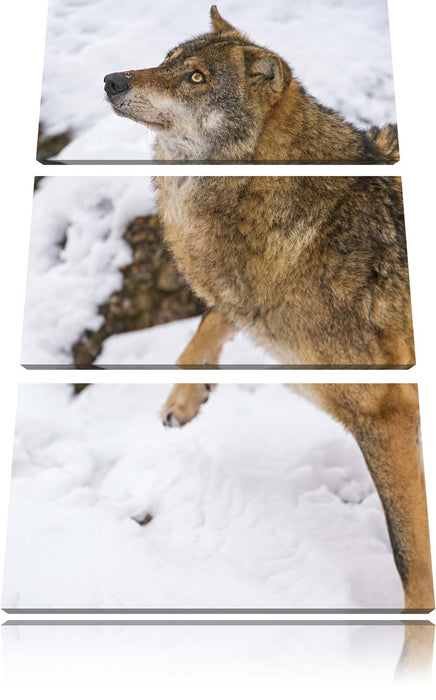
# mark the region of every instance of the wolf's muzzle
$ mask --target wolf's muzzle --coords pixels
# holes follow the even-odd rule
[[[104,88],[106,93],[110,98],[116,94],[120,94],[126,91],[129,87],[129,80],[124,73],[113,73],[105,76],[104,79]]]

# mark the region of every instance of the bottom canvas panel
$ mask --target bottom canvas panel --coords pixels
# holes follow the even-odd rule
[[[45,685],[46,697],[52,697],[47,691],[58,678],[68,678],[69,690],[74,679],[79,679],[85,691],[97,682],[101,696],[106,696],[101,684],[106,682],[113,691],[114,683],[122,682],[124,691],[140,687],[150,689],[158,687],[161,695],[163,687],[169,682],[175,688],[185,681],[198,687],[199,682],[205,684],[205,697],[210,697],[211,689],[224,680],[232,685],[239,680],[245,684],[266,682],[269,697],[276,682],[292,689],[301,682],[305,685],[332,683],[336,684],[388,683],[394,680],[428,680],[431,674],[434,634],[434,626],[427,621],[401,622],[353,622],[229,621],[104,621],[96,623],[63,620],[55,623],[10,621],[2,627],[3,662],[6,672],[12,681],[24,679],[28,688],[35,680],[40,687],[42,677],[47,679]]]
[[[216,387],[200,384],[156,385],[133,384],[51,385],[22,385],[19,395],[2,607],[9,612],[74,611],[367,611],[428,611],[434,607],[425,491],[419,441],[419,412],[416,384],[220,385]]]

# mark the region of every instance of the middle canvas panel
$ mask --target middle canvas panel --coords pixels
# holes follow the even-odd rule
[[[21,362],[26,368],[101,368],[196,367],[379,368],[410,368],[415,362],[401,180],[397,177],[204,177],[47,177],[38,180],[35,189]]]

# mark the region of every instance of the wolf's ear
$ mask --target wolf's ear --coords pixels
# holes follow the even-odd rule
[[[247,67],[247,72],[251,85],[256,89],[268,89],[275,93],[282,93],[286,83],[290,81],[290,70],[280,57],[274,54],[261,50],[256,49],[255,51],[248,50],[246,53]]]
[[[231,32],[238,32],[233,26],[223,19],[219,13],[216,5],[212,5],[210,10],[210,14],[212,22],[212,27],[215,32],[220,33],[233,31]]]

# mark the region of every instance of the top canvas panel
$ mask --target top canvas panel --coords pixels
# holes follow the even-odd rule
[[[40,162],[83,163],[148,163],[153,162],[242,163],[396,163],[398,151],[387,4],[384,0],[220,0],[217,10],[207,0],[193,0],[185,5],[175,0],[50,0],[37,157]]]

